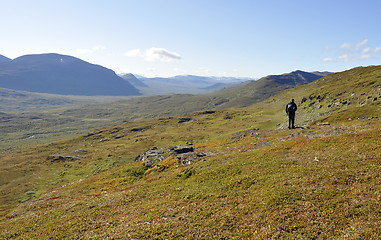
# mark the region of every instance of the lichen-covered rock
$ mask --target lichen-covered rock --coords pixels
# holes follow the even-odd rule
[[[209,151],[207,152],[197,151],[191,146],[171,146],[171,147],[164,149],[153,148],[149,149],[143,153],[136,157],[135,161],[143,161],[146,167],[151,168],[155,166],[159,167],[161,162],[165,159],[170,156],[177,158],[179,163],[183,165],[188,165],[192,163],[196,160],[209,155],[214,155],[214,153]]]

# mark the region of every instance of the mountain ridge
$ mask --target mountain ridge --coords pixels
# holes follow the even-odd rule
[[[52,53],[46,54],[37,54],[25,55],[9,61],[3,62],[0,66],[0,87],[5,88],[34,92],[68,95],[83,95],[87,96],[98,95],[124,96],[129,95],[140,95],[139,91],[128,82],[119,77],[111,70],[96,64],[92,64],[77,58],[71,56]]]
[[[11,59],[2,55],[0,55],[0,63],[4,62],[8,62],[12,60]]]

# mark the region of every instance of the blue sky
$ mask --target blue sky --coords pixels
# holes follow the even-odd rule
[[[260,77],[272,74],[280,74],[299,69],[309,71],[341,71],[358,66],[379,65],[381,61],[381,33],[379,24],[381,23],[381,1],[375,0],[318,0],[185,0],[67,0],[63,1],[53,0],[0,0],[0,54],[12,58],[28,54],[55,52],[74,56],[89,62],[107,67],[120,72],[128,72],[150,76],[170,76],[188,74],[214,76]]]

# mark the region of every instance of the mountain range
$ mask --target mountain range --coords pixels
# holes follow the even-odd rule
[[[125,75],[121,77],[129,81],[145,95],[147,96],[158,95],[183,94],[204,94],[212,92],[223,88],[232,86],[248,81],[253,81],[256,79],[248,78],[220,77],[208,76],[184,75],[179,75],[171,77],[163,78],[165,77],[153,77],[151,78],[139,76],[137,77],[132,77],[130,73]]]
[[[99,65],[91,64],[75,57],[51,53],[49,54],[35,54],[22,56],[12,60],[2,57],[0,61],[0,87],[3,88],[33,92],[68,95],[80,95],[91,96],[98,95],[121,96],[140,95],[139,91],[127,81],[116,75],[115,72]]]

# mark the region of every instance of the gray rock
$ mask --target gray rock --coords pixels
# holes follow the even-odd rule
[[[61,161],[71,161],[80,160],[80,157],[78,156],[71,156],[55,155],[51,155],[46,158],[52,162]]]

